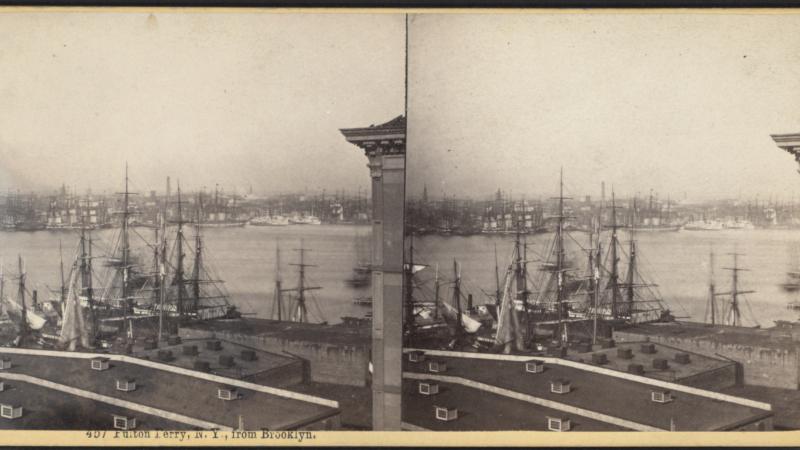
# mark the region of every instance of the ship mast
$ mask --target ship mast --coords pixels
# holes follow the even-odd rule
[[[738,290],[738,273],[741,271],[746,271],[749,269],[743,269],[738,267],[738,256],[743,255],[739,253],[734,252],[729,254],[733,256],[733,267],[727,267],[723,269],[732,271],[732,290],[728,293],[721,293],[717,295],[731,295],[731,300],[730,319],[728,323],[734,326],[741,326],[741,312],[739,306],[738,296],[741,294],[756,292],[751,290],[747,291],[742,291]]]
[[[558,222],[556,230],[556,262],[557,284],[557,294],[558,334],[563,344],[567,343],[567,332],[564,314],[564,305],[565,295],[564,282],[565,266],[564,229],[564,200],[566,199],[563,194],[563,167],[560,174],[558,205],[559,209]]]
[[[18,254],[19,274],[18,294],[20,301],[22,314],[21,312],[20,335],[21,336],[20,343],[22,343],[22,339],[28,334],[29,330],[27,320],[27,309],[25,295],[26,289],[25,285],[26,277],[25,269],[22,257]]]
[[[501,300],[501,290],[500,283],[499,266],[497,252],[497,246],[495,242],[494,245],[495,267],[496,294],[495,297],[495,305],[499,308]]]
[[[174,283],[177,287],[177,304],[176,308],[178,313],[178,325],[182,324],[184,320],[183,290],[185,281],[184,280],[184,268],[183,264],[184,260],[183,241],[183,226],[182,205],[180,183],[179,180],[177,184],[178,210],[178,217],[176,242],[177,246],[177,257]]]
[[[124,313],[123,317],[126,318],[133,313],[133,300],[130,296],[128,290],[129,267],[130,261],[129,234],[129,190],[128,167],[126,162],[125,171],[125,190],[123,194],[123,212],[122,235],[122,291],[122,296],[124,303]],[[131,318],[128,321],[128,336],[131,337],[133,332]]]
[[[320,287],[310,287],[305,285],[305,267],[316,267],[315,265],[305,264],[305,254],[308,250],[303,247],[303,241],[301,238],[301,245],[299,249],[294,249],[300,253],[300,264],[290,264],[299,267],[299,275],[298,286],[296,290],[298,294],[297,305],[294,316],[298,322],[307,322],[307,317],[308,313],[306,304],[305,291],[321,289]]]
[[[635,197],[634,196],[633,207],[631,214],[631,225],[629,229],[630,236],[629,249],[628,279],[626,285],[626,302],[625,313],[632,318],[633,314],[634,296],[635,296],[634,285],[636,270],[636,246],[634,236],[634,229],[636,225],[637,206]]]
[[[716,321],[716,303],[715,298],[716,294],[715,292],[714,269],[714,255],[713,250],[710,253],[710,267],[709,290],[709,297],[710,317],[711,325],[715,325]]]
[[[455,258],[453,261],[453,265],[455,280],[453,294],[453,301],[455,304],[457,312],[456,324],[456,337],[457,339],[463,336],[464,332],[464,327],[462,321],[461,292],[461,282],[459,266]]]
[[[193,313],[197,314],[199,305],[200,295],[200,281],[203,249],[202,245],[201,228],[201,221],[203,205],[202,202],[202,193],[198,193],[196,210],[195,239],[195,260],[193,270],[192,282],[193,294]]]
[[[440,286],[439,271],[438,262],[435,267],[434,290],[434,319],[439,320],[439,306]]]
[[[274,304],[273,309],[277,309],[277,321],[283,321],[282,288],[282,281],[280,269],[280,247],[278,242],[276,240],[276,264],[275,281]],[[274,318],[274,311],[273,316]]]
[[[615,194],[612,187],[612,222],[611,226],[612,230],[611,243],[610,242],[612,263],[611,266],[611,272],[609,276],[609,286],[612,292],[611,313],[613,319],[617,319],[619,316],[618,308],[619,298],[619,276],[618,267],[619,259],[617,250],[618,242],[617,230],[619,227],[616,220],[616,215]]]

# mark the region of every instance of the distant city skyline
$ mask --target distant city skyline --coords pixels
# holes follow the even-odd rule
[[[800,35],[793,32],[800,24],[800,15],[671,13],[602,14],[437,15],[411,16],[409,28],[409,125],[408,196],[418,197],[427,182],[429,194],[479,198],[500,188],[521,195],[557,195],[559,171],[563,167],[567,194],[599,196],[601,181],[621,195],[648,194],[651,188],[665,197],[695,201],[718,198],[789,198],[800,186],[800,177],[790,155],[778,149],[769,134],[800,131],[800,60],[796,56]]]
[[[403,15],[369,14],[322,14],[182,13],[164,11],[153,14],[128,12],[74,13],[32,12],[0,15],[0,36],[6,44],[0,58],[7,68],[0,76],[0,190],[43,191],[58,189],[63,183],[80,191],[119,192],[123,187],[126,160],[128,164],[132,188],[142,192],[163,191],[167,175],[171,177],[174,191],[179,179],[185,189],[213,188],[216,183],[231,191],[278,192],[312,190],[356,190],[370,185],[362,153],[343,139],[338,129],[381,123],[404,113],[404,72],[405,29]],[[376,55],[380,63],[365,62],[364,55]]]

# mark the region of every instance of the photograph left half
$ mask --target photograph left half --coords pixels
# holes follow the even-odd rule
[[[373,337],[373,298],[377,317],[385,297],[400,296],[383,277],[401,271],[402,253],[389,251],[393,232],[402,243],[402,218],[386,223],[393,210],[382,203],[401,204],[405,165],[386,157],[405,154],[405,17],[401,14],[307,14],[186,10],[7,10],[0,10],[1,64],[0,76],[0,429],[76,430],[372,430],[374,401],[383,404],[383,368],[384,350],[373,360]]]

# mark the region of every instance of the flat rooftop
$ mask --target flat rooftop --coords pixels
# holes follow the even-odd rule
[[[648,383],[633,381],[622,376],[613,376],[591,371],[591,365],[584,369],[553,363],[545,363],[543,373],[525,373],[524,362],[466,357],[428,356],[426,361],[414,363],[404,356],[403,371],[436,376],[427,372],[427,364],[430,359],[446,361],[447,369],[442,375],[459,377],[542,399],[584,409],[647,426],[669,430],[672,423],[677,431],[723,430],[741,423],[773,415],[770,411],[735,403],[673,390],[674,401],[664,404],[651,401],[651,391],[665,389]],[[483,426],[478,429],[493,429],[504,426],[506,416],[498,417],[481,413]],[[551,393],[550,380],[570,379],[572,392],[564,394]],[[486,395],[483,391],[473,389],[469,400]],[[530,410],[539,409],[538,405],[528,404]]]
[[[402,415],[403,421],[429,430],[440,431],[547,431],[547,416],[558,417],[569,416],[573,431],[626,431],[626,428],[544,407],[500,395],[479,391],[462,385],[439,382],[439,394],[432,396],[418,394],[416,380],[403,380],[403,402]],[[447,422],[435,419],[434,405],[458,408],[458,420]]]
[[[338,408],[276,394],[237,387],[241,398],[231,401],[217,399],[217,389],[224,384],[204,378],[198,371],[196,375],[178,373],[137,364],[111,360],[109,370],[99,371],[90,369],[90,359],[70,356],[70,352],[60,352],[65,356],[44,356],[33,354],[9,353],[8,349],[0,348],[0,354],[12,360],[12,368],[0,373],[0,379],[4,372],[23,374],[72,387],[230,427],[237,429],[241,415],[246,429],[289,429],[339,414]],[[124,392],[116,389],[116,379],[131,378],[136,379],[137,389],[131,392]]]
[[[350,327],[343,324],[325,324],[305,323],[286,321],[279,321],[256,318],[244,318],[246,319],[223,320],[211,321],[188,325],[184,328],[207,331],[224,331],[232,333],[236,333],[274,337],[294,341],[304,341],[333,344],[337,345],[370,346],[371,330],[369,326]]]
[[[605,354],[608,362],[601,367],[628,373],[628,364],[639,364],[643,366],[644,370],[643,376],[671,382],[679,382],[687,377],[735,365],[734,362],[702,355],[662,344],[642,341],[630,341],[626,342],[616,342],[615,347],[604,349],[597,345],[593,346],[593,351],[580,353],[570,348],[566,359],[592,364],[592,354]],[[658,369],[653,367],[653,359],[666,359],[668,363],[668,369]],[[679,353],[684,353],[690,356],[690,363],[684,364],[676,362],[675,357]],[[641,344],[653,344],[656,352],[652,354],[642,353]],[[618,357],[618,349],[631,349],[632,359]]]
[[[6,390],[0,393],[0,402],[13,406],[23,406],[23,413],[20,418],[12,420],[0,418],[0,430],[26,429],[45,430],[60,430],[79,429],[94,430],[111,429],[114,415],[137,418],[137,429],[189,430],[193,426],[152,415],[147,415],[134,411],[25,382],[13,380],[5,380]]]
[[[735,345],[755,346],[790,351],[796,351],[797,343],[788,338],[779,338],[777,330],[769,328],[751,328],[716,325],[712,326],[704,323],[676,321],[677,322],[653,323],[641,324],[617,330],[624,333],[634,333],[644,336],[657,336],[690,339],[706,340],[722,344]]]
[[[204,361],[209,363],[211,373],[222,376],[239,379],[298,363],[300,359],[259,350],[226,341],[221,341],[221,350],[215,350],[207,349],[206,343],[215,339],[183,339],[180,344],[169,345],[165,342],[160,343],[158,348],[145,351],[143,343],[137,343],[134,347],[132,356],[139,357],[146,357],[151,360],[189,369],[194,369],[194,361]],[[163,350],[171,351],[175,359],[169,362],[158,360],[158,353]],[[232,356],[235,364],[231,367],[222,366],[219,361],[220,356]],[[252,361],[240,358],[242,350],[249,350],[255,353],[256,359]],[[185,345],[197,347],[198,355],[184,355],[183,350]]]

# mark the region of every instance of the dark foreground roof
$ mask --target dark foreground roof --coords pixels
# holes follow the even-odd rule
[[[635,382],[626,374],[609,375],[590,370],[593,366],[569,363],[586,369],[547,362],[543,373],[535,374],[525,372],[524,362],[473,358],[467,357],[436,356],[447,363],[447,371],[441,375],[463,378],[564,405],[583,409],[649,427],[667,430],[672,426],[679,431],[701,431],[722,430],[771,416],[771,411],[722,399],[688,393],[692,388],[676,386],[672,391],[675,400],[665,404],[655,403],[650,399],[653,390],[670,390],[658,385],[664,382],[634,376]],[[520,424],[519,419],[512,422],[507,414],[499,417],[471,408],[481,418],[475,422],[479,430],[500,429],[511,423]],[[436,374],[427,373],[427,362],[413,363],[404,358],[404,372],[432,377]],[[566,379],[571,381],[571,392],[564,394],[550,393],[550,380]],[[475,402],[478,397],[483,402],[489,402],[484,398],[491,394],[478,389],[466,388],[463,402]],[[527,415],[543,407],[529,404]],[[497,398],[498,403],[509,402],[510,398]],[[407,420],[416,425],[415,418],[409,416]],[[718,394],[708,393],[712,397]]]
[[[11,354],[12,368],[5,372],[28,375],[36,378],[166,411],[233,428],[238,427],[240,415],[246,429],[293,429],[340,413],[338,408],[324,404],[325,400],[319,399],[320,403],[293,398],[290,392],[281,390],[273,390],[274,394],[252,389],[237,387],[241,398],[231,401],[217,399],[217,389],[223,385],[242,383],[235,380],[225,383],[204,379],[202,374],[196,372],[180,373],[181,369],[162,370],[138,364],[111,360],[109,369],[104,371],[90,370],[90,359],[73,357],[66,351],[64,356],[43,356],[28,354]],[[116,390],[116,380],[122,378],[134,378],[138,387],[130,393]],[[9,384],[18,384],[20,392],[27,389],[23,383],[11,380]],[[136,412],[134,416],[142,416],[143,412]],[[0,348],[0,354],[8,350]],[[58,392],[54,398],[64,395]],[[1,380],[4,372],[0,372]]]

